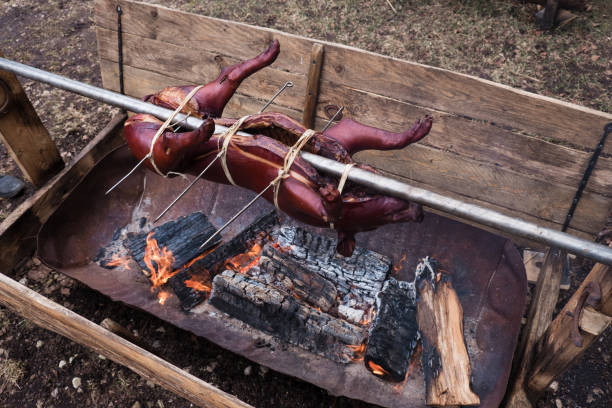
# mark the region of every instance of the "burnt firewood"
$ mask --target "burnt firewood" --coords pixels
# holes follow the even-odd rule
[[[175,275],[168,280],[170,284],[180,301],[183,310],[188,311],[205,299],[208,293],[185,285],[185,282],[193,278],[193,276],[211,275],[225,260],[248,250],[256,238],[261,234],[269,234],[274,227],[278,225],[278,219],[275,210],[264,215],[256,220],[230,240],[216,248],[212,252]]]
[[[173,269],[179,269],[205,251],[207,248],[199,249],[199,247],[217,230],[203,213],[199,212],[195,212],[187,216],[183,216],[153,229],[153,233],[152,238],[156,240],[159,248],[165,247],[173,253],[174,261],[172,265]],[[150,233],[129,233],[127,237],[124,241],[124,245],[143,270],[148,270],[147,266],[144,261],[145,253],[147,245],[147,238]],[[220,238],[208,244],[208,248],[213,246],[219,242]]]
[[[313,308],[290,295],[245,275],[228,270],[214,277],[210,301],[213,306],[235,318],[291,344],[295,345],[338,362],[346,363],[352,360],[347,352],[347,346],[361,344],[365,339],[365,330]]]
[[[339,312],[346,318],[356,323],[362,318],[363,312],[368,310],[373,306],[376,295],[381,289],[391,267],[391,260],[385,256],[358,246],[350,257],[344,257],[336,253],[336,240],[326,237],[312,234],[304,229],[286,226],[281,228],[276,236],[278,245],[284,250],[284,254],[309,271],[316,273],[333,283],[336,287],[340,300],[338,306]]]
[[[330,281],[315,273],[311,272],[287,256],[276,250],[270,245],[266,245],[263,250],[263,255],[259,262],[259,280],[265,279],[267,283],[287,293],[291,294],[308,303],[314,307],[326,312],[336,303],[337,291],[334,285]]]
[[[417,313],[414,288],[413,283],[403,282],[390,278],[385,284],[383,290],[378,294],[376,306],[376,315],[370,327],[369,336],[365,351],[364,362],[367,368],[377,375],[389,380],[399,382],[404,380],[410,363],[411,357],[418,343],[419,336],[416,318]]]
[[[189,286],[189,282],[199,282],[200,280],[194,280],[194,277],[189,270],[184,270],[171,277],[168,281],[178,298],[180,302],[181,307],[185,312],[190,310],[202,301],[205,300],[210,291],[196,288],[198,287]],[[209,281],[210,284],[213,283]]]
[[[452,284],[450,276],[440,271],[436,262],[426,257],[418,266],[415,280],[417,292],[417,318],[423,347],[422,364],[426,386],[426,405],[446,406],[463,405],[480,405],[480,399],[470,388],[471,367],[465,344],[463,332],[463,310]]]

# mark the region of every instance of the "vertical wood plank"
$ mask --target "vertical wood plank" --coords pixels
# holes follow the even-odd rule
[[[315,42],[312,47],[306,92],[305,96],[302,123],[309,129],[313,128],[314,124],[315,113],[319,90],[320,77],[324,54],[324,45]]]
[[[556,303],[557,303],[565,253],[557,248],[551,248],[547,253],[536,286],[535,293],[531,301],[527,324],[523,331],[523,336],[516,353],[518,368],[515,373],[511,391],[505,403],[505,408],[523,408],[532,406],[524,387],[528,370],[531,366],[537,342],[550,324]]]
[[[16,76],[6,71],[0,70],[0,80],[6,84],[10,93],[8,105],[4,114],[0,113],[0,138],[6,146],[9,152],[27,179],[36,186],[40,186],[64,167],[63,161],[55,144],[35,111]],[[0,88],[0,93],[4,92]]]

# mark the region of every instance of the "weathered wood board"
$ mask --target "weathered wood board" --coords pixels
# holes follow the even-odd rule
[[[167,86],[188,83],[205,83],[214,79],[222,67],[253,56],[275,37],[281,42],[281,53],[275,63],[245,81],[224,112],[224,116],[239,116],[258,111],[268,98],[289,79],[295,84],[277,99],[272,108],[301,120],[313,43],[324,44],[325,57],[321,70],[319,95],[315,110],[315,127],[320,129],[326,120],[325,107],[332,104],[345,106],[345,117],[398,132],[426,113],[433,114],[435,122],[431,134],[419,143],[398,151],[370,151],[359,154],[357,158],[416,185],[556,229],[560,228],[592,150],[599,140],[605,123],[612,121],[612,115],[519,90],[467,75],[383,56],[337,44],[313,40],[273,30],[173,10],[158,6],[126,0],[96,0],[96,20],[103,81],[105,87],[117,90],[119,85],[117,61],[116,4],[123,8],[123,28],[124,77],[127,94],[140,97]],[[571,224],[570,232],[586,238],[598,232],[612,209],[612,158],[605,155],[600,158]],[[604,147],[604,153],[612,153],[612,144]]]

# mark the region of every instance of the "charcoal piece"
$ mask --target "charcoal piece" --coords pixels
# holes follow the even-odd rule
[[[169,283],[180,301],[181,308],[185,311],[188,311],[207,298],[209,292],[195,289],[186,285],[185,282],[193,278],[189,270],[183,270],[178,273],[169,279]]]
[[[248,250],[257,236],[263,232],[267,234],[278,224],[278,218],[275,210],[264,215],[257,219],[234,237],[229,242],[223,243],[212,252],[170,278],[169,282],[174,291],[181,303],[183,310],[188,311],[206,298],[207,293],[185,286],[184,281],[189,279],[194,275],[210,274],[225,260]]]
[[[365,365],[373,372],[373,367],[378,366],[382,368],[380,376],[389,380],[399,382],[404,381],[411,357],[418,343],[419,335],[416,316],[417,312],[414,287],[411,283],[403,282],[390,278],[385,284],[382,291],[377,295],[376,310],[376,315],[370,328],[368,341],[366,347],[364,358]]]
[[[263,249],[261,258],[259,262],[259,271],[260,279],[265,276],[266,281],[270,280],[271,284],[283,291],[299,298],[316,308],[317,307],[326,313],[335,303],[337,295],[337,291],[333,283],[319,275],[308,270],[281,252],[279,252],[270,245],[266,245]]]
[[[171,251],[174,257],[173,269],[179,269],[205,251],[207,249],[199,247],[217,230],[202,212],[195,212],[187,216],[183,216],[153,229],[153,237],[156,241],[160,249],[164,247]],[[124,241],[124,245],[143,270],[148,269],[144,261],[145,251],[147,245],[146,240],[148,233],[129,233]],[[211,247],[219,242],[220,238],[216,238],[206,246]]]
[[[357,246],[351,257],[344,257],[336,253],[336,240],[325,236],[314,235],[302,228],[286,226],[280,229],[276,237],[277,243],[292,259],[305,268],[322,276],[335,284],[341,298],[346,299],[346,303],[340,303],[346,307],[352,307],[352,304],[357,304],[365,310],[370,308],[376,295],[380,290],[391,268],[391,260],[384,255]]]
[[[365,329],[351,324],[309,306],[290,295],[265,284],[248,276],[230,271],[226,271],[214,278],[210,301],[213,306],[239,320],[289,343],[300,347],[338,362],[347,363],[351,361],[350,355],[347,351],[347,345],[359,345],[365,340]]]

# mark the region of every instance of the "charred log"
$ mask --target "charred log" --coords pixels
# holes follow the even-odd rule
[[[328,314],[317,310],[297,300],[293,296],[271,287],[248,276],[230,271],[226,271],[214,278],[210,302],[213,306],[237,319],[242,321],[257,329],[267,332],[289,343],[303,348],[313,353],[321,355],[338,362],[346,363],[352,360],[346,351],[348,345],[361,344],[365,338],[365,330]]]
[[[452,284],[450,276],[440,271],[436,262],[426,258],[417,268],[416,278],[417,298],[417,318],[423,347],[422,364],[426,386],[426,405],[446,406],[463,405],[480,405],[480,399],[470,388],[471,367],[465,344],[463,332],[463,310]]]
[[[318,274],[335,284],[340,298],[338,306],[339,313],[344,317],[356,323],[360,321],[364,312],[370,309],[374,303],[375,296],[381,289],[391,267],[390,259],[378,253],[362,248],[357,247],[350,257],[346,257],[336,254],[336,240],[322,236],[312,234],[302,228],[292,227],[281,227],[277,237],[277,242],[280,247],[286,249],[285,255],[290,257],[298,264],[310,271]]]
[[[191,214],[166,223],[153,229],[151,237],[155,239],[159,248],[165,247],[172,252],[174,258],[173,269],[180,269],[190,261],[200,255],[203,251],[200,247],[217,229],[209,222],[207,217],[202,212],[195,212]],[[124,246],[128,249],[131,255],[138,263],[143,270],[148,270],[147,266],[144,260],[147,244],[147,238],[150,233],[129,233],[124,242]],[[219,242],[219,238],[210,243],[207,247],[211,247]]]
[[[186,286],[185,282],[194,279],[194,277],[209,276],[227,259],[241,253],[245,252],[260,235],[268,235],[278,223],[278,219],[275,210],[259,218],[227,242],[222,244],[209,254],[203,258],[195,262],[189,267],[181,271],[169,279],[169,282],[181,303],[181,307],[186,311],[191,309],[207,297],[208,292],[192,287]]]
[[[383,289],[378,295],[376,309],[376,315],[371,326],[364,357],[365,366],[377,375],[389,380],[399,382],[404,380],[409,366],[411,357],[417,345],[419,337],[416,316],[417,312],[414,288],[412,283],[397,281],[391,277],[385,284]]]
[[[287,256],[283,256],[281,252],[276,251],[271,245],[266,245],[263,250],[263,255],[259,263],[259,275],[265,279],[267,283],[306,302],[316,308],[320,308],[323,312],[327,312],[336,303],[337,291],[334,285],[330,281],[315,273],[311,272]]]

